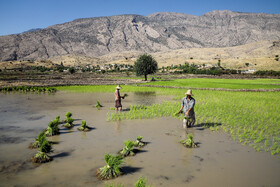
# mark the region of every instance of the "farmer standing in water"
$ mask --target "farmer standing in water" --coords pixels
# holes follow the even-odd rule
[[[115,110],[117,113],[118,109],[120,113],[122,110],[121,98],[122,99],[124,99],[125,96],[120,96],[120,94],[119,90],[123,88],[119,85],[116,87],[115,96]]]
[[[193,90],[189,90],[184,94],[187,96],[182,99],[181,109],[180,107],[179,113],[181,113],[183,108],[184,108],[184,115],[186,120],[183,121],[183,124],[184,128],[194,126],[195,122],[195,111],[194,113],[195,99],[191,96],[193,96],[192,91]]]

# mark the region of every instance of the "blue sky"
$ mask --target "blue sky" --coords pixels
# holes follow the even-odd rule
[[[280,0],[211,0],[75,0],[77,1],[71,0],[0,0],[0,5],[1,9],[0,14],[0,35],[5,35],[19,33],[34,28],[44,28],[53,25],[71,21],[78,18],[82,18],[117,15],[122,14],[133,14],[148,15],[157,12],[177,12],[190,14],[199,16],[213,10],[227,10],[243,12],[252,12],[261,13],[280,14]]]

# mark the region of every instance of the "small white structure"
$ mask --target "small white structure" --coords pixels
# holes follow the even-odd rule
[[[245,71],[244,72],[244,73],[251,74],[255,73],[256,71],[256,69],[250,69]]]

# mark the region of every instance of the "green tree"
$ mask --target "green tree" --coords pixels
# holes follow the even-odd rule
[[[139,56],[135,63],[134,64],[134,69],[136,73],[137,77],[138,76],[144,75],[145,76],[145,80],[147,80],[147,76],[148,74],[152,74],[156,72],[158,67],[158,65],[154,58],[150,55],[146,54],[142,54],[144,55]]]
[[[68,69],[71,74],[75,73],[75,68],[71,67]]]
[[[221,60],[219,59],[217,64],[219,68],[220,66],[221,68]]]

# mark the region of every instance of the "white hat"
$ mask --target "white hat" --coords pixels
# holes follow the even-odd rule
[[[192,90],[188,90],[185,94],[185,95],[189,95],[194,96],[192,93]]]
[[[117,89],[121,89],[123,88],[119,85],[115,88]]]

